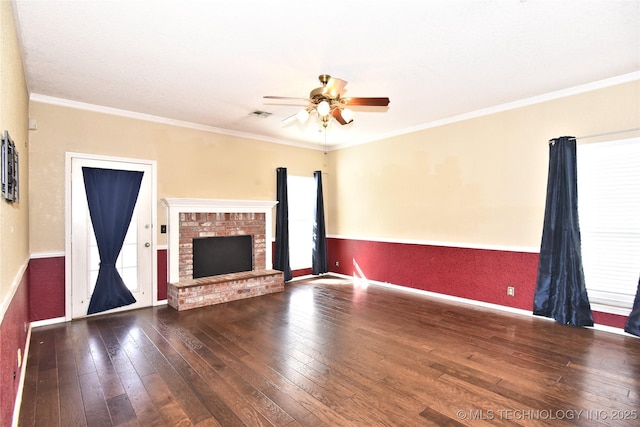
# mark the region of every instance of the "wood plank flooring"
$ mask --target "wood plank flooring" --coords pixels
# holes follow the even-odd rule
[[[342,279],[327,277],[287,284],[285,292],[177,313],[169,307],[149,308],[33,329],[31,338],[19,426],[386,426],[581,425],[639,426],[640,418],[640,339],[587,329],[564,326],[545,319],[504,313],[376,286],[362,287]]]

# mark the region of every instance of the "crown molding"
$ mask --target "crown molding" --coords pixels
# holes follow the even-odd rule
[[[173,119],[109,107],[39,94],[37,93],[31,93],[29,97],[30,101],[59,106],[93,112],[158,123],[179,127],[236,137],[298,147],[323,151],[324,147],[318,146],[318,144],[296,142],[272,138],[256,134],[235,131],[227,129],[191,122]]]
[[[337,144],[326,147],[312,143],[305,143],[283,140],[245,132],[240,132],[192,122],[178,120],[109,107],[39,94],[31,93],[29,98],[31,101],[83,110],[142,120],[202,131],[278,144],[292,146],[320,151],[335,151],[341,149],[417,132],[458,122],[502,112],[562,98],[634,81],[640,80],[640,70],[622,75],[564,89],[486,108],[429,122],[423,124],[384,134],[377,137],[343,144]]]
[[[331,151],[368,143],[429,129],[480,117],[524,107],[562,98],[580,94],[617,85],[640,80],[640,71],[630,73],[601,80],[548,93],[494,106],[454,116],[449,117],[393,132],[382,135],[374,139],[351,143],[334,145],[328,150]]]

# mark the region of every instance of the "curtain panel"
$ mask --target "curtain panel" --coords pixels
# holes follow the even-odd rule
[[[576,138],[567,136],[549,140],[549,165],[545,211],[539,262],[534,302],[533,314],[553,318],[559,323],[577,326],[593,326],[593,319],[585,284],[582,262],[580,232],[578,218],[577,193],[577,173]]]
[[[142,171],[133,171],[117,170],[83,167],[83,176],[90,215],[97,243],[100,260],[98,275],[94,290],[92,294],[87,314],[93,314],[135,303],[135,299],[118,272],[115,264],[122,247],[133,213],[139,192],[143,175]]]
[[[317,275],[328,272],[328,265],[326,239],[322,182],[322,175],[321,171],[314,171],[314,177],[316,185],[316,200],[314,216],[313,235],[312,258],[312,274]]]
[[[640,337],[640,278],[639,281],[635,298],[632,310],[626,322],[624,330],[629,333]]]
[[[284,282],[292,280],[292,274],[290,264],[288,214],[287,168],[282,167],[276,168],[277,176],[277,199],[278,203],[276,209],[275,251],[273,264],[275,269],[283,272]]]

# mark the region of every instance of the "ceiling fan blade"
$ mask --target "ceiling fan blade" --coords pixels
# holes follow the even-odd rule
[[[262,103],[264,105],[280,107],[295,107],[299,109],[304,108],[308,106],[308,103],[303,101],[298,101],[284,102],[286,101],[278,102],[274,101],[272,102],[266,101]]]
[[[343,98],[347,105],[352,106],[388,106],[390,102],[389,97],[354,97],[352,98]]]
[[[307,101],[310,99],[306,98],[292,97],[274,96],[263,96],[263,98],[268,99],[273,99],[292,100],[300,100]]]
[[[283,125],[287,125],[292,122],[296,119],[297,113],[292,115],[291,115],[283,119],[282,122]]]
[[[354,120],[352,119],[348,122],[346,121],[342,115],[342,110],[341,110],[338,108],[337,108],[333,110],[331,114],[332,114],[333,118],[335,118],[341,125],[345,125],[350,123]]]
[[[331,77],[327,83],[324,89],[323,93],[333,98],[343,95],[346,91],[345,87],[348,82],[339,78]]]

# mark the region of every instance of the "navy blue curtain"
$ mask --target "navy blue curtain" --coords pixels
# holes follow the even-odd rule
[[[323,193],[322,184],[322,176],[321,171],[314,171],[314,177],[316,185],[316,202],[314,215],[313,236],[312,259],[312,274],[316,275],[328,272],[328,266],[326,240],[326,235],[324,213]]]
[[[640,279],[639,281],[637,291],[634,302],[632,310],[626,322],[624,330],[629,333],[640,337]]]
[[[284,281],[288,281],[292,279],[292,274],[290,266],[289,243],[288,210],[287,173],[287,168],[281,167],[276,169],[277,175],[277,199],[278,203],[276,209],[276,223],[275,242],[274,269],[284,272]]]
[[[94,291],[91,298],[87,314],[92,314],[119,307],[125,306],[136,302],[135,298],[124,283],[116,268],[115,263],[120,252],[130,223],[142,180],[143,172],[82,167],[83,175],[90,215],[98,247],[100,259],[100,266]]]
[[[577,205],[577,163],[575,138],[565,136],[549,141],[549,170],[544,221],[534,302],[533,314],[553,318],[559,323],[577,326],[593,326],[593,319],[585,284],[582,262],[580,234]]]

